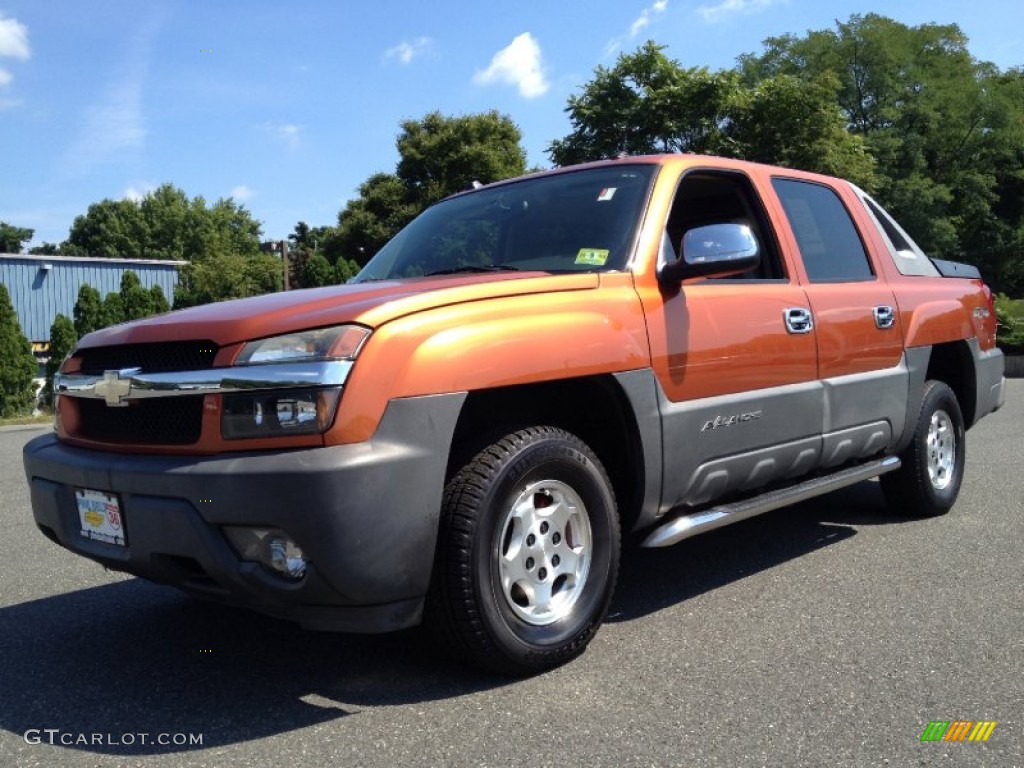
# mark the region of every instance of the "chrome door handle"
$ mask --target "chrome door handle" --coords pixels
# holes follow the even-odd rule
[[[875,307],[873,311],[876,326],[880,329],[887,329],[893,327],[895,323],[895,313],[893,307],[884,305]]]
[[[795,308],[791,307],[784,310],[784,320],[788,332],[792,334],[806,334],[811,332],[814,327],[812,314],[807,308]]]

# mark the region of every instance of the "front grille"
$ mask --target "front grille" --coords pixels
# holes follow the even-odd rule
[[[80,372],[87,375],[99,375],[108,370],[117,370],[129,368],[139,368],[145,373],[202,370],[212,368],[218,349],[213,342],[205,340],[147,343],[82,349],[76,355],[81,361]]]
[[[204,398],[200,395],[137,400],[124,407],[109,407],[103,400],[75,398],[79,413],[79,424],[75,437],[118,444],[187,445],[198,442],[201,433]]]

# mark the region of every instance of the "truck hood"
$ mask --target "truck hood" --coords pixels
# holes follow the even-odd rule
[[[523,273],[492,273],[403,279],[282,292],[244,299],[221,302],[185,309],[105,328],[87,335],[79,343],[78,348],[196,339],[209,340],[220,346],[306,329],[346,323],[357,323],[373,328],[405,315],[459,303],[520,295],[593,289],[599,285],[599,276],[594,273],[552,275],[540,272]]]

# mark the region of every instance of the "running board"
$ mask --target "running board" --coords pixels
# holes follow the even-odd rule
[[[783,489],[776,490],[748,499],[677,517],[661,525],[648,535],[641,546],[650,548],[671,546],[692,536],[792,504],[800,502],[898,469],[901,463],[899,457],[891,456],[824,476],[820,476]]]

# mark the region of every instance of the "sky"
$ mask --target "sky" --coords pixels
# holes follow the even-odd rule
[[[572,130],[565,109],[569,98],[591,79],[597,66],[613,66],[617,57],[653,39],[685,67],[731,68],[742,53],[759,53],[766,37],[830,28],[854,14],[880,13],[908,25],[956,23],[969,36],[971,54],[1002,69],[1024,66],[1024,4],[1019,0],[866,0],[518,0],[514,2],[270,0],[0,0],[0,221],[36,230],[30,246],[65,240],[74,218],[102,199],[138,198],[165,182],[210,202],[231,196],[262,223],[264,239],[284,239],[300,220],[314,226],[337,224],[337,213],[371,174],[394,171],[399,157],[394,145],[402,122],[437,111],[450,116],[498,110],[519,125],[530,167],[549,167],[548,145]]]

